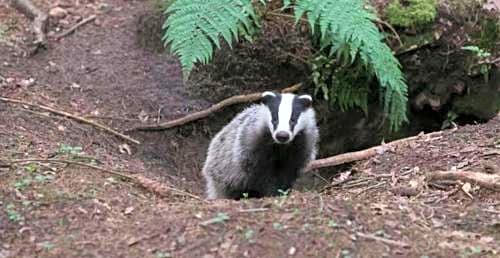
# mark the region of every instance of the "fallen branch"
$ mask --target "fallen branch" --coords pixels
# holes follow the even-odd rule
[[[0,97],[0,100],[6,102],[25,105],[37,108],[43,110],[66,117],[70,118],[83,123],[91,125],[125,140],[129,141],[136,144],[140,144],[140,142],[130,137],[99,123],[84,118],[64,111],[60,111],[47,106],[40,105],[32,103],[14,99],[2,97]]]
[[[251,209],[240,209],[239,212],[242,213],[247,213],[260,212],[264,212],[270,210],[267,208],[253,208]]]
[[[261,97],[262,93],[252,93],[254,94],[240,95],[234,96],[226,99],[218,103],[213,105],[207,109],[189,114],[183,117],[169,121],[156,125],[151,125],[141,126],[128,130],[128,132],[133,131],[152,131],[163,130],[186,124],[193,121],[206,117],[215,112],[225,107],[237,104],[252,102],[259,100]],[[300,83],[287,88],[282,90],[283,93],[287,93],[294,92],[300,89],[301,85]]]
[[[377,155],[383,153],[388,149],[406,142],[413,141],[419,139],[426,138],[430,138],[441,135],[444,131],[435,132],[414,136],[393,141],[392,142],[369,148],[365,150],[347,153],[342,154],[326,158],[315,160],[310,163],[306,171],[309,171],[321,168],[335,166],[352,162],[362,160],[368,159]],[[457,130],[456,128],[448,130],[451,131]]]
[[[163,184],[140,175],[133,175],[104,168],[81,162],[61,159],[20,159],[18,160],[0,160],[0,164],[5,162],[6,166],[12,167],[14,164],[36,162],[56,163],[60,163],[85,167],[93,169],[107,173],[125,179],[129,180],[147,190],[151,192],[160,196],[168,196],[168,193],[173,193],[177,195],[190,197],[191,198],[205,202],[207,202],[199,197],[195,195]]]
[[[71,27],[67,30],[55,36],[55,39],[58,40],[72,33],[80,27],[96,19],[96,15],[92,15],[87,18],[82,20],[76,24]]]
[[[468,182],[472,184],[477,184],[482,187],[497,191],[500,191],[500,175],[494,174],[487,174],[479,172],[468,171],[460,170],[454,171],[438,171],[431,173],[427,176],[430,181],[449,180],[453,180],[457,181]]]
[[[394,246],[405,248],[410,248],[411,246],[407,243],[384,238],[380,237],[370,234],[366,234],[359,232],[357,232],[356,235],[363,238],[373,240],[375,241],[384,243],[389,245]]]
[[[18,10],[28,17],[33,20],[33,32],[35,35],[35,39],[34,44],[38,50],[38,48],[46,45],[46,37],[45,32],[48,22],[48,15],[35,6],[30,0],[12,0],[12,5]]]

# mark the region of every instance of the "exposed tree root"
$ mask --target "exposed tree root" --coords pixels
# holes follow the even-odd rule
[[[369,148],[365,150],[347,153],[342,154],[326,158],[315,160],[310,163],[306,171],[310,171],[316,169],[335,166],[352,162],[367,159],[383,153],[387,150],[396,146],[403,143],[420,139],[430,138],[441,135],[447,131],[439,131],[436,132],[414,136],[393,141],[392,142]],[[457,128],[448,130],[449,131],[455,131]]]
[[[207,109],[189,114],[183,117],[162,123],[157,125],[153,125],[141,126],[133,128],[126,131],[154,131],[163,130],[186,124],[187,123],[206,117],[215,112],[227,106],[244,103],[253,102],[261,99],[261,93],[254,93],[250,94],[244,95],[239,95],[228,98],[218,103],[213,105]],[[282,90],[283,93],[295,92],[300,89],[301,85],[300,83],[289,87]]]
[[[18,10],[28,17],[33,20],[32,30],[35,35],[35,40],[33,43],[36,48],[35,52],[38,48],[46,46],[47,40],[46,42],[46,37],[45,32],[48,22],[48,15],[37,7],[29,0],[12,0],[12,5]]]
[[[92,15],[87,18],[82,20],[67,30],[56,36],[55,38],[58,40],[72,33],[80,27],[96,19],[96,15]]]
[[[466,182],[473,184],[476,184],[482,187],[497,191],[500,191],[500,175],[494,174],[489,174],[478,172],[459,170],[455,171],[438,171],[430,173],[427,176],[430,181],[451,180]]]
[[[161,183],[145,177],[141,175],[134,175],[116,171],[80,162],[70,160],[58,159],[20,159],[18,160],[0,160],[0,164],[5,164],[6,167],[11,167],[15,164],[23,163],[36,162],[56,163],[60,163],[85,167],[93,169],[107,173],[125,179],[129,180],[134,183],[138,185],[148,191],[160,196],[168,196],[169,194],[173,194],[181,196],[185,196],[194,199],[206,202],[206,201],[199,197],[193,194],[180,190],[176,188],[165,185]]]
[[[388,245],[393,246],[404,248],[409,248],[412,246],[411,245],[405,242],[393,240],[385,238],[384,238],[370,234],[360,233],[362,232],[357,232],[356,235],[362,238],[368,239],[383,243]]]
[[[0,101],[12,103],[25,105],[37,108],[43,110],[48,111],[52,113],[67,117],[83,123],[91,125],[120,138],[131,142],[136,144],[140,144],[140,142],[130,137],[99,123],[84,118],[64,111],[57,110],[53,108],[46,106],[36,104],[19,100],[2,97],[0,97]]]

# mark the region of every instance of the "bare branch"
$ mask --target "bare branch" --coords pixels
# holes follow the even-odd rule
[[[23,101],[4,97],[0,97],[0,101],[12,103],[25,105],[37,108],[43,110],[66,117],[70,118],[83,123],[91,125],[118,137],[136,144],[140,144],[140,142],[130,137],[99,123],[84,118],[64,111],[57,110],[53,108],[46,106]]]
[[[335,166],[352,162],[356,161],[363,160],[373,157],[379,154],[384,152],[388,149],[406,142],[413,141],[420,139],[426,138],[430,138],[441,135],[444,131],[440,131],[424,134],[401,139],[388,143],[370,148],[365,150],[347,153],[341,154],[326,158],[315,160],[310,163],[306,171],[310,171],[316,169]],[[448,130],[452,132],[456,130],[456,128]]]
[[[207,117],[211,114],[220,110],[225,107],[237,104],[252,102],[259,100],[261,97],[262,93],[252,93],[254,94],[240,95],[234,96],[226,99],[218,103],[213,105],[207,109],[189,114],[183,117],[162,123],[157,125],[153,125],[141,126],[133,128],[126,131],[151,131],[164,130],[178,126],[183,125],[196,120]],[[301,85],[300,83],[289,87],[282,90],[283,93],[290,92],[294,92],[300,89]]]
[[[72,26],[72,27],[56,36],[55,38],[58,40],[72,33],[80,27],[96,19],[96,15],[92,15],[87,18],[82,20],[76,24]]]

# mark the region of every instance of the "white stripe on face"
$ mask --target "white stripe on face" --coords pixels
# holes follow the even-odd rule
[[[292,94],[282,94],[281,102],[279,106],[278,115],[278,125],[276,129],[276,132],[283,131],[289,132],[291,137],[292,136],[292,132],[290,130],[290,121],[292,114],[293,101],[295,96]]]

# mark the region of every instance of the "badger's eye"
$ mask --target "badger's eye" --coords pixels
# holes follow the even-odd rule
[[[295,126],[297,122],[293,120],[290,120],[290,125],[291,127]]]
[[[272,119],[272,123],[275,124],[279,123],[278,122],[278,120],[276,119]]]

